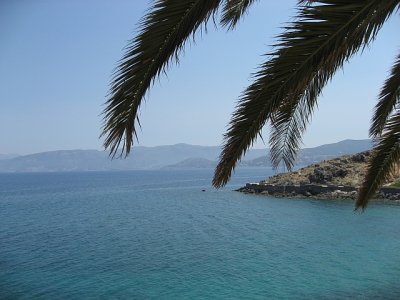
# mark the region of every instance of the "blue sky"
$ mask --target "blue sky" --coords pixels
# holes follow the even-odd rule
[[[17,153],[22,154],[61,149],[102,149],[102,141],[98,138],[102,125],[101,113],[107,94],[112,73],[123,53],[124,46],[135,34],[139,20],[149,5],[149,1],[63,0],[20,0],[16,1],[0,1],[0,153]],[[241,91],[251,82],[251,74],[264,59],[262,55],[270,51],[280,27],[294,16],[295,1],[268,1],[262,0],[256,3],[235,31],[228,32],[209,23],[207,34],[197,35],[195,41],[187,45],[178,66],[172,65],[167,74],[156,81],[141,109],[142,130],[139,134],[140,145],[151,146],[184,142],[201,145],[219,145]],[[400,22],[398,14],[393,16],[382,29],[376,41],[361,55],[357,55],[338,73],[324,90],[319,102],[319,106],[304,137],[304,146],[309,147],[350,138],[355,139],[367,138],[370,120],[379,90],[400,47],[399,34]],[[260,148],[265,147],[261,141],[254,146]],[[263,135],[268,141],[268,129]]]

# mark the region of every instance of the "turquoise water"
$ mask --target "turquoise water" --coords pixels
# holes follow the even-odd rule
[[[0,299],[347,299],[400,299],[400,205],[374,204],[363,214],[354,213],[352,201],[324,201],[301,199],[277,199],[263,196],[247,195],[230,191],[246,182],[260,180],[266,176],[266,170],[245,170],[238,172],[228,188],[216,191],[210,187],[211,170],[196,171],[160,171],[84,173],[20,174],[0,174]]]

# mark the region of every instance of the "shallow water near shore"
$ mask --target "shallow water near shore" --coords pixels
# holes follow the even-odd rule
[[[364,214],[353,213],[353,201],[277,198],[255,195],[248,195],[231,191],[249,182],[256,182],[271,174],[270,170],[250,169],[238,170],[227,189],[216,190],[210,187],[212,170],[62,173],[0,174],[0,299],[254,299],[399,299],[400,259],[400,206],[378,203],[372,204]]]

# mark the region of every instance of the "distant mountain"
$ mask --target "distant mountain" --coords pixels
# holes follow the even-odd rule
[[[134,147],[132,152],[127,159],[127,164],[132,164],[133,169],[158,169],[170,165],[176,164],[185,160],[195,158],[201,158],[213,161],[217,161],[220,154],[220,147],[214,146],[202,146],[185,144],[181,143],[181,144],[152,147],[144,147],[142,146]],[[252,149],[247,154],[245,159],[253,159],[266,154],[268,152],[263,149]]]
[[[169,146],[147,147],[139,146],[133,148],[132,153],[125,159],[117,159],[111,160],[106,152],[94,150],[65,150],[46,152],[15,157],[7,159],[0,159],[0,172],[41,172],[64,171],[95,171],[118,170],[159,169],[161,168],[176,169],[211,168],[215,167],[220,152],[220,148],[215,146],[200,146],[184,144],[178,144]],[[303,149],[300,153],[298,163],[303,165],[334,157],[344,154],[350,154],[370,149],[372,145],[371,140],[348,140],[337,143],[316,147]],[[253,149],[248,152],[245,158],[239,163],[239,167],[266,167],[270,166],[267,149]]]
[[[322,145],[317,147],[311,148],[305,148],[300,151],[298,159],[298,164],[307,164],[315,162],[315,156],[320,156],[319,160],[324,160],[343,155],[349,154],[353,154],[371,149],[373,145],[372,140],[368,139],[362,140],[354,140],[348,139],[335,143]]]
[[[172,168],[179,168],[171,166],[177,164],[185,160],[199,158],[210,161],[216,161],[220,153],[220,148],[215,146],[200,146],[184,144],[149,147],[138,146],[133,148],[132,153],[125,159],[115,159],[111,160],[106,152],[94,150],[65,150],[45,152],[21,156],[0,160],[0,172],[43,172],[66,171],[91,171],[124,170],[159,169],[168,166]],[[182,164],[182,168],[188,168],[209,167],[210,163],[199,162],[196,164],[192,160]],[[256,149],[249,151],[246,157],[252,159],[264,154],[266,150]]]
[[[353,154],[371,149],[373,145],[372,141],[370,139],[360,140],[352,140],[348,139],[335,143],[322,145],[317,147],[311,148],[305,148],[299,151],[298,156],[296,160],[296,165],[300,165],[302,166],[314,163],[325,160],[328,160],[342,155]],[[270,167],[271,165],[269,158],[270,157],[262,156],[252,160],[243,161],[240,166],[247,167]]]
[[[20,156],[17,154],[0,154],[0,160],[7,159],[9,159],[14,158]]]
[[[112,165],[118,165],[118,162],[111,162],[107,160],[107,156],[102,152],[94,150],[63,150],[59,151],[55,151],[26,155],[4,160],[0,160],[0,171],[5,172],[40,172],[63,171],[85,171],[100,170],[113,169]]]
[[[163,169],[191,169],[210,168],[214,168],[217,164],[217,162],[203,158],[189,158],[175,164],[163,167]]]

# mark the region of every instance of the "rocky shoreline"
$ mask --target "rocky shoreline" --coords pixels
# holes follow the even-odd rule
[[[238,189],[235,191],[251,194],[267,195],[277,197],[301,198],[330,199],[355,199],[357,191],[357,187],[346,186],[324,185],[315,185],[311,184],[301,185],[274,185],[259,183],[249,183],[245,186]],[[395,201],[400,203],[400,188],[382,187],[374,199],[381,200],[386,200]]]
[[[358,188],[362,183],[370,156],[370,152],[366,151],[352,155],[347,155],[325,161],[302,168],[296,171],[278,174],[271,177],[258,183],[249,183],[236,191],[247,193],[267,195],[271,195],[275,197],[306,197],[322,199],[355,199]],[[398,174],[393,174],[393,178],[389,179],[376,195],[375,199],[396,201],[400,201],[400,173]]]

